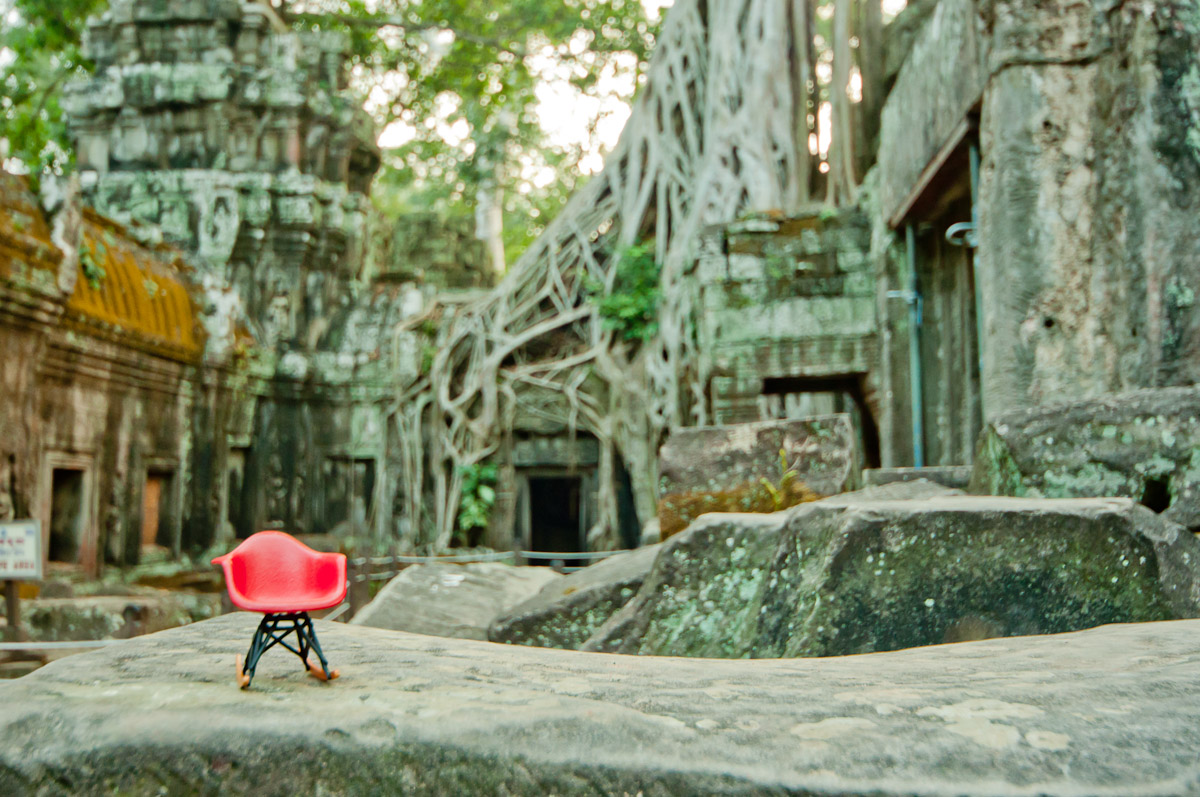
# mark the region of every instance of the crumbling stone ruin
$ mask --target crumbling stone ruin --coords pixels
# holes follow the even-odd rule
[[[418,377],[423,355],[419,335],[397,335],[396,326],[421,312],[431,298],[416,278],[447,292],[488,284],[481,255],[458,262],[443,275],[416,269],[409,249],[372,244],[390,237],[388,225],[373,214],[367,194],[379,159],[371,124],[346,89],[345,46],[336,35],[289,32],[267,5],[228,0],[210,4],[116,0],[87,30],[86,50],[97,66],[93,80],[67,87],[64,101],[77,145],[78,187],[47,214],[22,180],[4,175],[0,273],[8,300],[3,313],[6,385],[3,439],[4,487],[19,515],[43,518],[49,559],[95,573],[102,564],[136,564],[146,549],[200,550],[272,525],[307,534],[337,533],[342,545],[380,546],[397,535],[395,451],[386,416],[399,386]]]

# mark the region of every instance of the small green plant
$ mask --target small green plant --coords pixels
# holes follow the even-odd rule
[[[458,530],[455,541],[461,544],[470,544],[471,530],[486,528],[489,522],[491,512],[496,500],[495,486],[498,478],[498,469],[495,464],[483,463],[459,467],[459,472],[463,479],[458,518]]]
[[[96,242],[94,246],[87,243],[81,244],[79,258],[82,271],[86,280],[91,288],[98,291],[107,273],[100,263],[106,255],[106,249],[102,243]]]
[[[658,307],[661,296],[660,278],[661,266],[655,261],[653,244],[630,247],[619,256],[611,292],[605,292],[604,286],[594,279],[588,280],[584,287],[589,299],[596,305],[604,327],[617,332],[626,340],[644,341],[654,337],[658,331]]]
[[[438,351],[437,347],[430,344],[425,344],[421,350],[420,374],[424,375],[428,374],[432,371],[432,367]]]
[[[786,450],[781,447],[779,454],[780,459],[779,470],[778,487],[765,477],[761,477],[761,482],[770,496],[775,511],[779,511],[791,505],[789,498],[797,473],[795,466],[788,466]]]

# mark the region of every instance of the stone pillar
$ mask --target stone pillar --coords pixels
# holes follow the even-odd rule
[[[989,418],[1015,408],[1142,387],[1192,383],[1200,377],[1200,309],[1195,302],[1195,264],[1200,262],[1200,236],[1195,235],[1195,191],[1200,175],[1200,25],[1174,5],[1121,3],[1102,11],[1087,3],[981,2],[980,14],[991,41],[989,71],[981,119],[980,242],[978,261],[983,294],[985,407]]]

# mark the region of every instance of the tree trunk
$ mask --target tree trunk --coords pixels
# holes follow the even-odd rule
[[[481,183],[476,193],[476,237],[484,242],[494,271],[497,276],[502,275],[506,268],[503,238],[503,190],[496,178],[492,176]]]
[[[833,79],[830,88],[831,118],[831,134],[829,154],[829,180],[826,201],[832,205],[850,204],[856,200],[856,186],[853,147],[854,132],[851,121],[851,111],[848,90],[852,61],[849,41],[852,10],[852,0],[835,0],[833,43]]]
[[[877,146],[883,97],[883,32],[881,0],[861,0],[859,7],[857,34],[859,41],[858,60],[862,83],[862,99],[856,115],[856,141],[858,157],[857,175],[860,180],[873,163]]]

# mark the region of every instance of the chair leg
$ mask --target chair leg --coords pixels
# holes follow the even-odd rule
[[[326,659],[321,649],[311,620],[306,612],[266,614],[260,622],[246,655],[244,665],[239,657],[237,664],[238,683],[243,689],[248,688],[253,678],[257,664],[263,653],[275,645],[281,645],[297,655],[310,673],[322,680],[330,680],[338,677],[340,673],[336,670],[330,670]],[[309,650],[315,652],[320,662],[320,669],[309,661]],[[285,638],[294,631],[296,635],[296,648],[287,642]]]
[[[311,674],[320,679],[326,681],[337,678],[340,674],[337,670],[331,670],[320,646],[310,618],[305,612],[297,623],[297,633],[301,640],[301,650],[305,652],[302,656],[306,667]],[[307,654],[309,649],[315,652],[320,662],[320,670],[310,661]]]
[[[248,688],[253,678],[258,661],[261,656],[274,642],[268,642],[268,638],[273,639],[278,622],[278,615],[266,614],[263,618],[255,632],[245,657],[244,664],[239,660],[238,665],[238,678],[239,684],[243,689]]]

